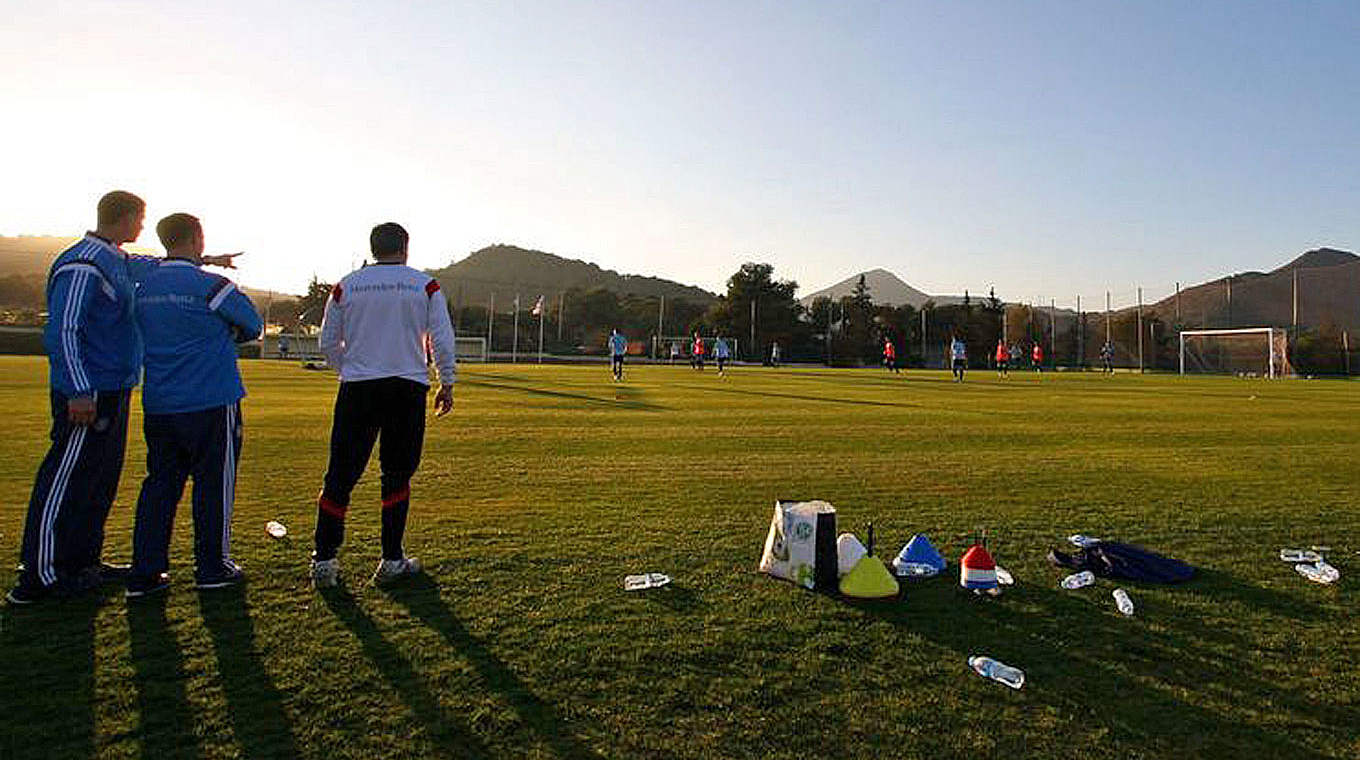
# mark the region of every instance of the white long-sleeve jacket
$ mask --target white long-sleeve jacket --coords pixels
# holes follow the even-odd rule
[[[444,296],[437,280],[405,264],[377,263],[352,272],[334,286],[326,304],[320,339],[320,348],[343,382],[400,377],[429,385],[426,348],[427,341],[432,348],[441,383],[451,384],[455,376],[455,337]]]

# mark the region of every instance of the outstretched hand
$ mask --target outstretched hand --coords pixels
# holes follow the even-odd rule
[[[235,268],[233,259],[243,254],[245,252],[233,252],[233,253],[210,255],[206,255],[202,256],[202,262],[207,265],[211,265],[226,268]]]
[[[444,384],[440,388],[436,396],[434,403],[436,411],[436,416],[441,417],[445,415],[451,411],[453,404],[453,386],[449,384]]]

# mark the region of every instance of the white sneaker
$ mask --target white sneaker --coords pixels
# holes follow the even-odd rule
[[[314,588],[332,588],[338,585],[339,579],[339,568],[338,559],[334,559],[319,561],[313,560],[311,564],[311,577]]]
[[[384,585],[398,580],[404,577],[416,574],[422,571],[422,567],[418,559],[408,557],[398,560],[381,560],[373,576],[373,582],[378,585]]]

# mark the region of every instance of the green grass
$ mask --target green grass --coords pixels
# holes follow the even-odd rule
[[[1360,757],[1360,690],[1356,579],[1360,577],[1360,386],[1343,382],[1018,374],[1004,382],[979,371],[960,387],[942,373],[739,369],[726,379],[678,368],[630,368],[626,384],[612,385],[604,367],[464,366],[452,416],[431,422],[406,545],[429,569],[427,581],[389,594],[365,584],[379,553],[376,463],[356,491],[342,562],[350,590],[327,598],[309,590],[306,573],[315,497],[325,463],[334,377],[281,364],[250,362],[233,551],[251,575],[245,592],[197,595],[191,588],[189,507],[182,504],[171,558],[177,585],[163,605],[126,605],[120,596],[0,613],[0,757],[656,757]],[[775,498],[823,498],[836,504],[843,530],[875,520],[883,556],[926,531],[954,564],[977,527],[990,529],[994,553],[1020,583],[997,600],[980,600],[957,589],[956,575],[911,585],[900,603],[852,604],[797,589],[754,572]],[[38,359],[0,357],[0,556],[16,557],[32,477],[47,442],[45,365]],[[1129,586],[1139,610],[1132,620],[1116,614],[1108,581],[1078,592],[1061,591],[1044,555],[1074,531],[1132,541],[1197,564],[1202,574],[1186,587]],[[107,556],[126,560],[144,455],[135,414],[126,470],[110,525]],[[1331,588],[1310,584],[1274,557],[1279,547],[1328,543],[1343,579]],[[1018,693],[974,676],[964,662],[979,652],[1026,669],[1027,683]],[[624,594],[622,576],[643,570],[671,573],[671,588]],[[288,524],[291,538],[274,542],[262,530],[269,518]]]

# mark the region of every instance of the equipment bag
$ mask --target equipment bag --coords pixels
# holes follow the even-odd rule
[[[1049,559],[1053,564],[1079,571],[1088,570],[1100,577],[1157,583],[1176,584],[1192,579],[1195,571],[1194,567],[1182,561],[1160,555],[1138,546],[1119,542],[1101,540],[1070,555],[1054,550],[1049,553]]]
[[[777,501],[759,567],[761,572],[791,581],[806,588],[829,592],[836,589],[838,578],[837,537],[835,507],[824,501]]]

